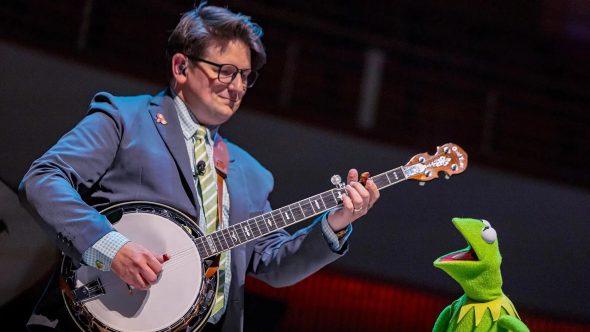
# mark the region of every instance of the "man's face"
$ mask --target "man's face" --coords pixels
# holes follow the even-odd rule
[[[190,64],[187,70],[187,81],[180,90],[179,95],[185,102],[201,124],[212,126],[223,124],[237,111],[246,92],[246,87],[239,74],[231,83],[223,83],[218,80],[218,67],[202,62],[188,60]],[[202,59],[219,64],[232,64],[241,69],[251,68],[250,51],[249,47],[239,39],[226,42],[212,42],[201,56]]]

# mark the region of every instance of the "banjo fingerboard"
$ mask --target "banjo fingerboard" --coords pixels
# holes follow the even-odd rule
[[[196,246],[200,255],[204,259],[217,255],[225,251],[273,232],[320,214],[333,208],[341,206],[342,202],[342,196],[346,195],[346,188],[335,188],[305,199],[228,227],[205,236],[199,237],[195,239]],[[409,168],[403,167],[398,168],[382,173],[371,178],[374,182],[379,190],[403,181],[408,177],[407,173],[413,171]]]

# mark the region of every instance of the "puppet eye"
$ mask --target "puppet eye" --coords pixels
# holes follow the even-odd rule
[[[489,244],[490,244],[494,243],[497,239],[497,234],[494,228],[492,228],[490,223],[486,220],[482,220],[485,226],[484,227],[481,232],[482,239]]]

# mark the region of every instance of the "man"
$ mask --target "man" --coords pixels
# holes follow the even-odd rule
[[[37,219],[63,252],[75,262],[112,272],[131,287],[144,290],[157,282],[167,256],[155,253],[118,232],[99,211],[114,204],[131,201],[149,201],[171,206],[197,220],[203,229],[226,227],[271,210],[268,197],[272,189],[272,175],[252,157],[234,144],[228,143],[229,161],[227,175],[220,185],[209,181],[215,174],[216,142],[221,142],[218,130],[238,109],[248,89],[252,87],[266,58],[261,40],[262,30],[247,17],[222,8],[201,4],[198,8],[184,14],[169,38],[167,50],[171,77],[170,88],[156,96],[117,97],[107,93],[98,93],[92,101],[87,116],[30,167],[19,188],[22,203]],[[377,187],[370,179],[365,186],[359,184],[357,170],[348,172],[346,194],[342,198],[342,206],[321,215],[310,225],[292,235],[280,230],[235,248],[221,259],[220,289],[205,330],[239,331],[243,329],[243,286],[247,273],[277,287],[292,285],[345,254],[352,222],[366,214],[380,196]],[[60,303],[57,288],[51,285],[29,321],[29,329],[50,327],[67,330],[73,326]]]

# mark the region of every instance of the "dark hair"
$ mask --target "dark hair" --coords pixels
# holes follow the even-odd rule
[[[213,6],[207,6],[206,2],[202,2],[197,8],[183,14],[179,22],[169,37],[166,52],[168,65],[173,55],[177,53],[181,53],[195,57],[200,57],[206,48],[214,41],[228,41],[238,39],[248,45],[251,51],[251,64],[253,69],[258,70],[266,63],[266,54],[261,39],[263,32],[260,26],[250,21],[250,17],[243,15],[239,13],[235,13],[225,8]]]

